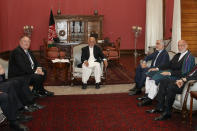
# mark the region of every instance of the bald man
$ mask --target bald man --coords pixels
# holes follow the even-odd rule
[[[104,55],[99,47],[95,45],[96,43],[96,41],[94,37],[90,37],[88,41],[88,46],[82,48],[82,54],[81,58],[82,64],[82,83],[83,81],[82,89],[86,89],[87,87],[87,82],[92,72],[94,72],[95,77],[96,89],[98,89],[100,88],[101,76],[102,71],[101,66],[101,61],[102,63],[103,61],[106,68],[108,64],[106,58],[105,60]]]
[[[188,49],[188,45],[186,41],[184,40],[180,40],[178,43],[178,47],[179,53],[178,53],[174,56],[170,62],[160,67],[150,69],[148,73],[147,74],[148,77],[146,78],[145,87],[145,97],[142,98],[144,98],[143,101],[138,103],[138,106],[143,106],[147,105],[152,104],[152,101],[156,96],[158,92],[158,87],[161,80],[164,79],[176,80],[181,78],[185,76],[193,68],[195,64],[195,60],[194,58]]]

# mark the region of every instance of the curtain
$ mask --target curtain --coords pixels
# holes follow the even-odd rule
[[[157,45],[156,44],[156,40],[164,39],[163,38],[163,0],[146,0],[146,26],[145,43],[145,53],[148,53],[149,49],[149,47]]]
[[[178,51],[178,41],[181,40],[181,5],[180,0],[174,0],[174,7],[173,16],[172,31],[172,36],[171,49],[172,51],[177,53]]]

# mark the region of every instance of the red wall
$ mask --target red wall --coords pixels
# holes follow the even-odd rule
[[[18,44],[18,37],[22,34],[24,25],[33,25],[34,29],[32,37],[32,42],[31,49],[35,50],[39,50],[39,46],[43,44],[42,39],[47,37],[47,33],[49,20],[50,9],[52,8],[55,15],[58,8],[58,1],[60,4],[60,8],[63,14],[93,14],[93,10],[97,7],[99,14],[104,15],[104,25],[103,30],[104,36],[110,37],[113,42],[117,37],[121,36],[122,40],[121,49],[134,49],[134,36],[131,28],[133,25],[137,25],[142,26],[143,30],[141,35],[139,38],[137,48],[140,49],[144,49],[145,36],[145,32],[146,6],[146,0],[85,0],[26,0],[1,0],[0,3],[0,52],[14,49]]]

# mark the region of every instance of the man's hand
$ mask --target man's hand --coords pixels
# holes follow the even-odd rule
[[[5,74],[5,71],[3,67],[2,66],[1,64],[0,66],[0,75],[3,74]]]
[[[36,72],[35,73],[39,75],[44,75],[44,72],[43,72],[41,67],[37,67]]]
[[[184,83],[183,80],[178,80],[177,79],[176,84],[180,89],[182,87]]]
[[[88,61],[86,61],[88,60],[84,61],[85,66],[88,67],[89,65]]]
[[[4,93],[0,91],[0,94]]]
[[[162,72],[161,75],[168,76],[172,75],[171,74],[170,72]]]
[[[149,72],[154,71],[158,71],[158,69],[156,68],[151,68],[147,71]]]
[[[104,60],[104,65],[107,69],[108,64],[107,60]]]

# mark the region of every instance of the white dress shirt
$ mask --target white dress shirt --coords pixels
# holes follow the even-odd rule
[[[185,55],[188,51],[189,50],[186,51],[182,53],[181,54],[178,61],[180,61]]]
[[[93,47],[89,47],[90,56],[89,57],[88,62],[91,63],[95,62],[96,60],[94,56],[93,48],[94,49]]]

